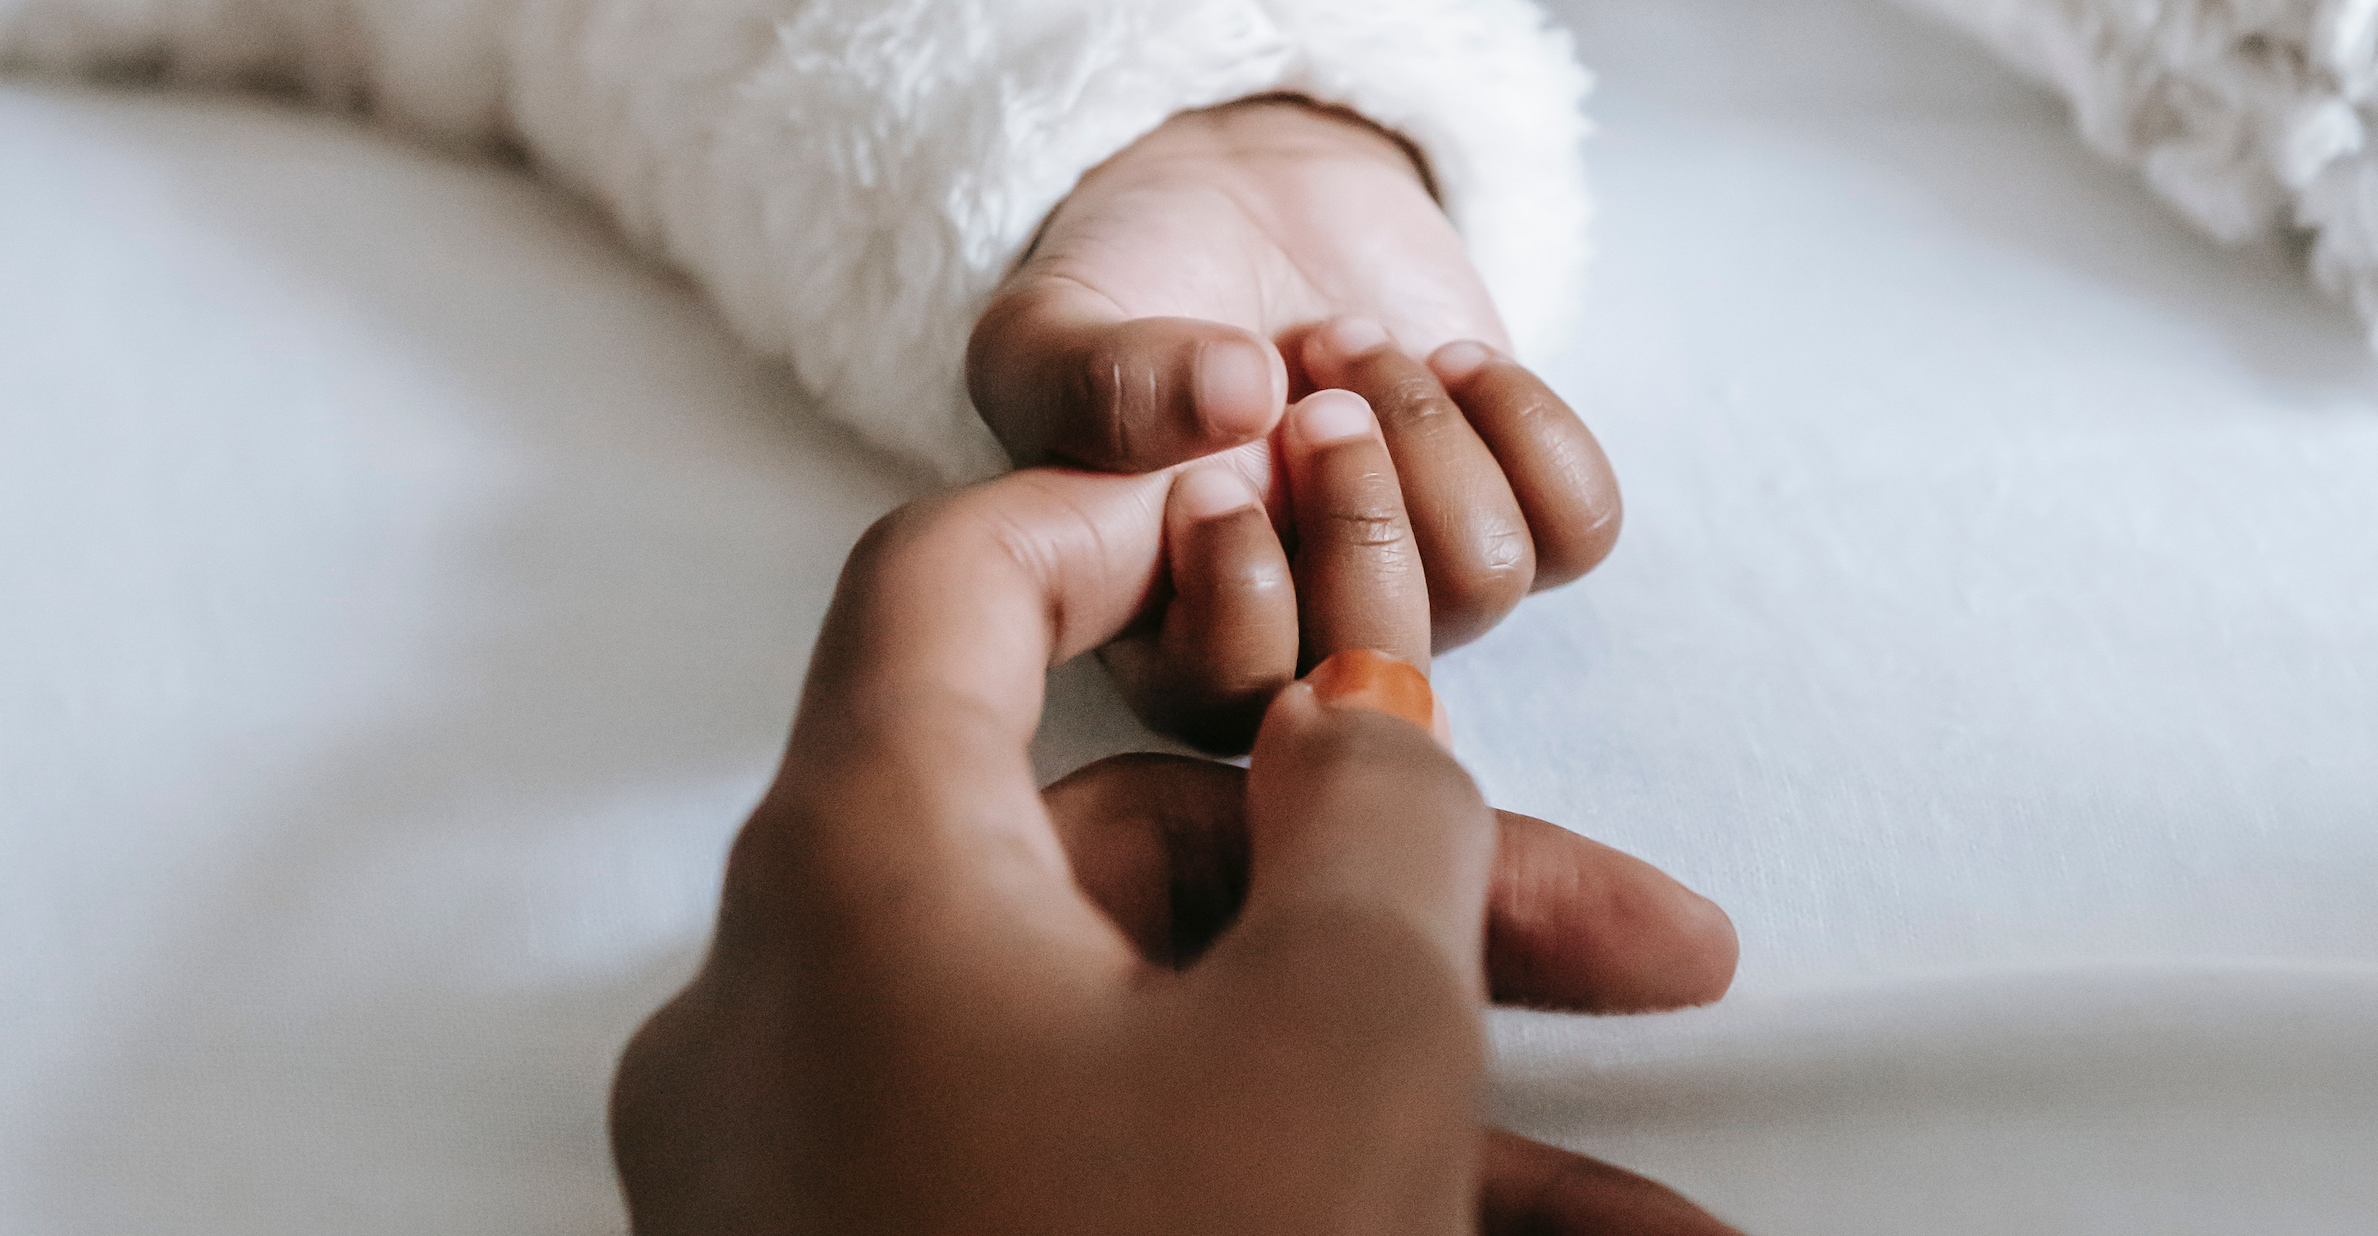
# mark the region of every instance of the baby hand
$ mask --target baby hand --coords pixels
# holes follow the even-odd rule
[[[1606,555],[1620,526],[1619,492],[1595,439],[1550,388],[1508,358],[1505,332],[1465,250],[1404,146],[1354,117],[1280,98],[1181,115],[1083,178],[976,326],[967,371],[976,406],[1019,463],[1067,462],[1113,472],[1151,470],[1261,440],[1273,432],[1292,392],[1338,386],[1360,392],[1376,410],[1426,584],[1432,647],[1441,651],[1482,635],[1530,591],[1574,580]]]
[[[1165,573],[1147,615],[1100,652],[1126,698],[1148,723],[1214,753],[1244,752],[1271,698],[1307,669],[1344,650],[1371,650],[1425,669],[1430,659],[1430,604],[1415,536],[1377,420],[1363,399],[1341,389],[1312,394],[1291,409],[1282,428],[1280,453],[1298,531],[1293,555],[1280,539],[1238,455],[1190,466],[1172,488],[1165,519]]]

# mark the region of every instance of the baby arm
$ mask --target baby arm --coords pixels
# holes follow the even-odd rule
[[[1510,360],[1506,322],[1543,334],[1578,254],[1584,200],[1576,160],[1582,78],[1560,38],[1521,0],[1416,0],[1357,6],[1322,0],[988,0],[727,0],[692,7],[659,0],[0,0],[0,62],[68,70],[138,67],[187,84],[280,83],[451,145],[518,144],[542,168],[605,206],[627,234],[694,276],[746,340],[790,362],[824,411],[952,477],[1048,458],[1134,471],[1252,442],[1243,469],[1276,502],[1261,444],[1292,394],[1324,385],[1354,388],[1375,406],[1410,513],[1414,573],[1426,579],[1434,649],[1480,635],[1531,590],[1572,579],[1605,554],[1618,525],[1617,491],[1594,439],[1543,385]],[[963,359],[971,332],[973,392],[998,441],[967,406]],[[1195,725],[1178,689],[1159,720]],[[1218,723],[1224,746],[1244,742],[1244,715]]]
[[[631,0],[0,0],[0,65],[55,71],[139,70],[197,86],[277,83],[445,143],[519,146],[540,168],[598,202],[630,237],[701,283],[746,341],[789,362],[823,408],[874,440],[952,477],[1000,471],[1008,459],[968,406],[962,370],[968,333],[1051,212],[1085,175],[1183,113],[1282,92],[1350,109],[1412,142],[1480,274],[1430,258],[1398,290],[1433,282],[1451,301],[1445,314],[1398,313],[1387,320],[1408,348],[1465,336],[1502,342],[1485,290],[1525,334],[1551,325],[1580,246],[1584,199],[1576,152],[1584,76],[1525,0],[975,0],[728,0],[698,5]],[[1256,259],[1219,234],[1185,257],[1233,297],[1258,296]],[[1402,262],[1382,232],[1371,241],[1378,265]],[[1297,312],[1364,309],[1325,295]],[[1230,322],[1271,335],[1272,319]]]

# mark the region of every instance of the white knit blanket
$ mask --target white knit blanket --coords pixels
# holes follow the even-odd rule
[[[1912,0],[1981,35],[2020,65],[2055,86],[2071,101],[2080,132],[2096,149],[2139,169],[2156,191],[2211,237],[2235,242],[2295,229],[2311,238],[2311,268],[2323,287],[2354,305],[2366,323],[2378,325],[2378,166],[2368,148],[2368,116],[2378,84],[2378,0]]]

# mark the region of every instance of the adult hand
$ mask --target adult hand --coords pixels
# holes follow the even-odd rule
[[[1179,116],[1083,178],[979,321],[968,355],[968,380],[976,405],[1018,463],[1062,462],[1112,471],[1145,471],[1264,440],[1295,391],[1344,386],[1366,396],[1383,422],[1427,577],[1437,651],[1483,635],[1529,591],[1571,581],[1606,556],[1620,526],[1619,491],[1595,439],[1548,386],[1508,358],[1504,327],[1408,148],[1360,119],[1289,99],[1264,99]],[[1259,452],[1244,463],[1260,482],[1265,462]]]
[[[697,979],[640,1032],[623,1061],[614,1100],[614,1145],[637,1231],[653,1236],[794,1232],[985,1233],[1629,1232],[1700,1236],[1728,1231],[1657,1184],[1478,1125],[1482,995],[1489,991],[1578,1007],[1636,1008],[1715,998],[1731,973],[1732,933],[1714,908],[1644,865],[1535,821],[1496,816],[1426,730],[1363,704],[1395,693],[1296,684],[1271,703],[1247,773],[1191,761],[1123,759],[1038,791],[1027,756],[1047,663],[1104,643],[1133,617],[1157,582],[1164,520],[1243,521],[1251,508],[1201,512],[1168,479],[1027,472],[894,514],[855,551],[824,627],[782,774],[733,849],[713,951]]]

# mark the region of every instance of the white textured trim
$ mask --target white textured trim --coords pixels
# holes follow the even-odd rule
[[[2312,268],[2321,285],[2351,303],[2369,325],[2378,326],[2378,167],[2367,132],[2378,104],[2378,0],[1913,0],[1980,35],[2070,98],[2082,134],[2098,149],[2140,170],[2155,190],[2214,238],[2235,242],[2294,227],[2312,235]]]

